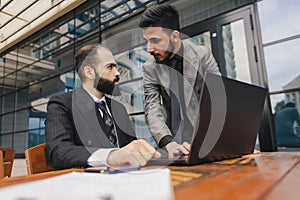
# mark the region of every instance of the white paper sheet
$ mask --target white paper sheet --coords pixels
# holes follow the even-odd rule
[[[165,169],[142,170],[125,173],[113,174],[84,173],[74,172],[38,181],[11,186],[0,189],[0,199],[7,200],[75,200],[79,199],[82,200],[147,200],[166,200],[173,199],[173,190],[171,185],[170,170],[165,168]]]

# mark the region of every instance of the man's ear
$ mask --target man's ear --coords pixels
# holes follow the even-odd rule
[[[83,71],[86,78],[89,79],[95,79],[95,72],[93,68],[89,66],[85,66]]]
[[[171,33],[171,39],[174,44],[178,43],[180,40],[179,33],[180,35],[179,31],[175,30]]]

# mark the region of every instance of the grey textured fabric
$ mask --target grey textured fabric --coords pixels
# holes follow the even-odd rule
[[[169,90],[170,83],[173,79],[169,76],[171,68],[165,65],[156,63],[155,59],[151,57],[143,66],[143,82],[145,98],[145,114],[147,123],[150,131],[157,143],[165,136],[168,135],[173,136],[170,130],[171,118],[170,88]],[[197,45],[189,40],[183,40],[182,43],[184,47],[183,56],[183,82],[184,100],[186,115],[194,128],[197,120],[199,101],[204,74],[207,72],[215,74],[220,74],[216,61],[208,48]],[[177,134],[174,140],[181,143],[182,141],[192,137],[192,133],[190,132],[185,135]],[[183,117],[183,113],[181,113],[181,120]]]

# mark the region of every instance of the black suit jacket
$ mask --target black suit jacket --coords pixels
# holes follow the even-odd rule
[[[113,148],[115,147],[108,139],[103,131],[105,130],[105,125],[101,118],[97,105],[89,94],[81,87],[71,92],[55,95],[50,98],[47,108],[47,117],[45,123],[45,130],[47,150],[46,153],[49,164],[58,169],[77,167],[88,167],[87,161],[91,154],[100,148]],[[135,133],[127,112],[124,106],[117,102],[106,97],[106,101],[115,122],[120,147],[122,147],[129,143],[135,139]]]

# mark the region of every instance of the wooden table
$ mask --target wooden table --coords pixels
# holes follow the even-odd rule
[[[182,171],[198,173],[204,175],[186,182],[180,183],[174,186],[176,199],[180,200],[187,199],[191,200],[194,199],[231,199],[265,199],[267,200],[300,199],[300,152],[274,152],[272,153],[263,153],[244,158],[228,160],[218,163],[205,164],[191,167],[170,167],[172,171]]]
[[[273,152],[271,153],[263,153],[242,158],[227,160],[220,162],[199,165],[186,167],[178,167],[172,166],[168,167],[171,171],[172,183],[175,193],[176,200],[195,199],[244,199],[264,199],[268,200],[285,199],[300,199],[300,152]],[[38,180],[74,171],[82,172],[82,169],[70,169],[66,170],[55,171],[26,176],[7,178],[0,180],[0,187]]]

